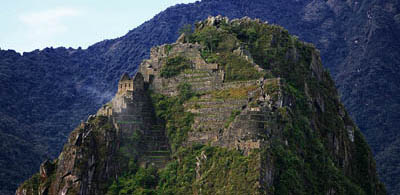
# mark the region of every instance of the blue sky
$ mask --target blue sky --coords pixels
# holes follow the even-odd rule
[[[116,38],[124,35],[130,30],[150,19],[158,13],[175,4],[195,2],[197,0],[90,0],[5,0],[0,7],[0,49],[11,49],[21,52],[31,51],[37,49],[42,49],[46,47],[58,47],[60,46],[78,48],[80,45],[83,49],[101,40]]]

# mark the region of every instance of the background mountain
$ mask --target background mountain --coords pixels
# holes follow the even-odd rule
[[[321,52],[323,63],[331,72],[338,87],[345,105],[366,137],[377,159],[377,166],[381,177],[387,186],[388,191],[393,194],[400,191],[399,163],[400,141],[398,128],[400,124],[400,89],[398,85],[400,78],[400,34],[396,33],[400,31],[400,3],[396,0],[344,1],[338,0],[292,0],[288,1],[278,0],[274,1],[270,0],[204,0],[193,4],[173,6],[128,33],[122,37],[97,43],[85,50],[63,48],[38,50],[20,55],[13,51],[0,51],[0,132],[1,136],[0,165],[0,183],[2,195],[11,193],[16,189],[17,184],[31,175],[45,158],[54,158],[59,153],[71,130],[82,120],[94,112],[114,94],[119,76],[125,71],[134,72],[141,61],[148,56],[151,46],[174,42],[178,35],[178,30],[185,24],[192,24],[209,16],[219,14],[233,18],[247,16],[264,20],[281,25],[305,41],[314,43]]]

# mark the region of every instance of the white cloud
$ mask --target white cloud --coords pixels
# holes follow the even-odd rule
[[[61,7],[43,11],[24,14],[19,16],[20,21],[24,24],[26,28],[26,32],[33,38],[37,38],[42,37],[42,38],[52,36],[56,34],[65,32],[68,30],[68,26],[63,23],[63,19],[74,16],[78,16],[82,14],[80,10],[73,8],[63,8]]]

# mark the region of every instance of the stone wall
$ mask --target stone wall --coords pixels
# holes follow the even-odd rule
[[[143,61],[139,70],[144,76],[144,80],[150,83],[150,87],[154,92],[170,96],[178,95],[178,86],[183,83],[190,84],[195,93],[204,94],[195,101],[190,101],[185,104],[185,111],[195,114],[194,122],[188,136],[186,144],[200,143],[203,144],[211,143],[215,145],[239,149],[246,151],[261,147],[262,141],[257,140],[257,136],[270,128],[274,128],[272,124],[267,123],[271,118],[270,113],[272,106],[279,106],[280,98],[271,99],[272,94],[266,94],[264,87],[265,84],[274,82],[279,85],[279,79],[239,81],[233,82],[225,82],[225,72],[216,64],[209,64],[204,61],[200,54],[201,46],[197,44],[181,43],[174,43],[174,44],[161,46],[152,48],[150,59]],[[189,59],[193,64],[192,69],[187,69],[175,77],[169,78],[164,78],[160,76],[160,71],[165,64],[167,59],[174,56],[183,56]],[[241,97],[226,97],[222,98],[214,97],[217,92],[226,91],[234,93],[238,91],[243,93]],[[259,68],[253,61],[249,53],[240,48],[234,52],[251,62],[255,66]],[[251,107],[250,103],[256,100],[263,104]],[[230,116],[235,112],[239,112],[239,116]]]
[[[133,81],[134,80],[127,80],[125,81],[120,81],[118,85],[118,92],[119,94],[123,93],[127,91],[133,91],[134,86]]]
[[[157,47],[151,48],[151,58],[148,60],[144,60],[140,67],[139,71],[143,74],[145,81],[151,83],[151,87],[155,92],[167,95],[176,95],[178,83],[179,84],[183,82],[191,84],[196,91],[205,91],[214,90],[223,83],[224,78],[224,74],[223,70],[219,70],[218,64],[209,64],[205,62],[200,53],[202,47],[198,44],[182,43],[176,43],[169,45],[164,45]],[[193,68],[185,71],[181,74],[172,78],[164,78],[160,76],[160,71],[163,66],[169,57],[174,57],[177,56],[183,56],[191,61]]]

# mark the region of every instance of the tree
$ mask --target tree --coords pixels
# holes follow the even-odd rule
[[[191,24],[186,24],[180,29],[179,30],[179,34],[184,34],[185,38],[185,42],[189,42],[189,40],[193,33],[193,28]]]

